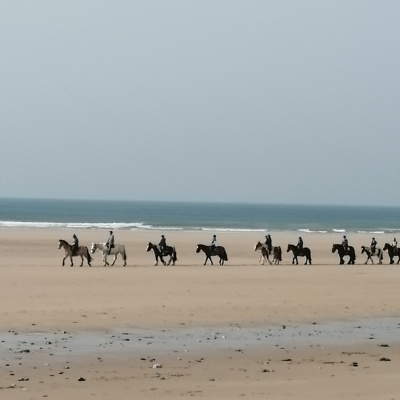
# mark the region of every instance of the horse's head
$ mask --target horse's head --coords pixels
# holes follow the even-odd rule
[[[361,254],[362,254],[367,251],[366,250],[365,246],[361,246],[362,252],[361,250]]]
[[[254,251],[255,251],[259,250],[262,246],[262,244],[259,240],[255,245],[254,247]]]
[[[334,253],[337,249],[338,251],[338,246],[340,245],[337,244],[333,244],[332,249],[332,253]]]
[[[60,249],[62,246],[62,241],[60,238],[59,243],[58,249]]]
[[[97,247],[96,243],[92,243],[91,246],[91,251],[92,255],[97,249]]]
[[[197,246],[196,253],[199,253],[201,250],[201,246],[199,243]]]
[[[390,247],[389,243],[385,243],[384,248],[383,246],[383,250],[388,250]]]
[[[150,242],[149,242],[146,248],[146,251],[149,252],[153,247],[152,243]]]

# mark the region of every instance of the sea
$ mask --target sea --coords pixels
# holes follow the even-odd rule
[[[383,234],[394,234],[400,232],[400,207],[381,207],[357,206],[253,204],[182,202],[129,201],[93,200],[28,199],[0,198],[0,228],[54,228],[136,230],[159,230],[247,232],[279,232],[290,231],[328,233],[336,232],[341,233],[347,232]]]

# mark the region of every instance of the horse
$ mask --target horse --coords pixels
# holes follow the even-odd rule
[[[216,246],[214,251],[212,251],[210,246],[202,244],[198,244],[197,246],[196,253],[198,253],[201,251],[205,252],[206,257],[205,261],[203,265],[206,265],[208,258],[210,261],[212,266],[213,264],[211,257],[213,256],[217,256],[221,259],[219,259],[219,263],[220,265],[224,265],[224,261],[228,261],[228,257],[224,247],[220,246]]]
[[[374,252],[372,254],[371,249],[372,248],[365,246],[361,246],[362,252],[361,250],[361,254],[365,253],[367,254],[367,258],[364,264],[367,264],[369,259],[370,260],[373,265],[374,263],[372,256],[376,256],[378,259],[379,264],[382,264],[383,254],[382,248],[376,247]]]
[[[356,255],[355,252],[354,247],[350,246],[348,246],[348,250],[346,252],[342,244],[333,244],[332,248],[332,252],[333,254],[336,250],[338,252],[340,259],[340,265],[344,264],[344,259],[342,258],[346,255],[350,256],[349,257],[348,265],[349,264],[355,264]]]
[[[173,267],[174,266],[176,261],[177,261],[177,254],[175,248],[175,247],[170,246],[166,246],[164,250],[164,253],[161,252],[160,246],[152,244],[150,241],[147,246],[146,250],[148,253],[151,249],[152,250],[154,251],[155,259],[155,264],[153,265],[157,266],[158,264],[158,258],[163,264],[164,265],[169,265],[172,263]],[[167,264],[164,260],[163,256],[171,256]]]
[[[385,245],[383,248],[384,252],[387,249],[390,260],[390,264],[393,264],[394,262],[394,257],[398,255],[398,259],[397,264],[399,264],[400,260],[400,253],[397,248],[393,248],[393,246],[388,243],[385,243]]]
[[[299,256],[307,258],[306,259],[305,264],[306,266],[308,261],[311,266],[311,252],[309,248],[307,247],[302,247],[304,248],[300,251],[297,246],[296,246],[292,244],[288,244],[287,252],[292,251],[293,253],[293,258],[292,263],[293,265],[296,261],[296,265],[298,265],[298,261],[297,257]]]
[[[112,246],[110,253],[106,243],[92,243],[91,246],[91,251],[92,255],[98,248],[102,253],[102,259],[104,263],[104,266],[108,266],[110,265],[107,261],[107,256],[110,255],[114,255],[114,258],[112,263],[111,266],[114,266],[115,262],[117,258],[118,254],[121,254],[124,263],[123,266],[126,266],[126,262],[127,258],[126,253],[125,246],[120,244],[115,244],[113,248]]]
[[[81,262],[80,267],[84,266],[83,265],[84,257],[87,259],[87,263],[91,268],[91,264],[92,258],[87,247],[85,246],[79,246],[74,254],[73,255],[72,246],[68,242],[62,239],[59,239],[59,245],[58,250],[62,247],[64,248],[65,252],[65,257],[63,258],[62,265],[63,266],[65,265],[65,261],[67,257],[70,257],[71,263],[71,268],[73,265],[73,257],[78,256],[82,257],[81,258]]]
[[[279,265],[279,262],[282,261],[282,254],[281,247],[279,246],[273,246],[271,252],[271,254],[268,250],[267,246],[259,241],[255,244],[254,249],[254,251],[260,250],[261,251],[260,262],[262,259],[262,264],[263,266],[266,260],[272,265],[272,263],[269,259],[269,254],[273,255],[273,262],[275,265]]]

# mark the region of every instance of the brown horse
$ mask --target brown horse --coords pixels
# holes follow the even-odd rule
[[[91,267],[90,261],[91,263],[92,259],[92,258],[87,247],[83,246],[79,246],[77,250],[73,255],[72,252],[72,247],[69,243],[62,239],[59,240],[59,245],[58,250],[62,247],[64,248],[65,252],[65,257],[63,258],[62,265],[63,267],[65,264],[65,260],[68,256],[69,257],[71,261],[71,268],[73,265],[73,258],[71,257],[80,256],[81,258],[81,262],[80,267],[82,267],[84,259],[84,257],[86,258],[89,266]]]
[[[294,264],[298,265],[298,258],[296,257],[305,257],[306,259],[305,264],[306,266],[308,261],[311,266],[311,250],[307,247],[302,247],[304,248],[300,251],[297,246],[296,246],[292,244],[288,244],[287,252],[292,251],[293,253],[293,257],[292,264]]]
[[[389,243],[385,243],[385,245],[383,248],[384,252],[387,249],[390,260],[390,264],[393,264],[394,262],[394,257],[398,255],[398,259],[397,264],[399,264],[400,260],[400,253],[397,248],[395,248],[391,245]]]
[[[273,262],[275,265],[279,265],[279,262],[282,261],[282,254],[281,247],[279,246],[273,246],[270,254],[268,250],[267,246],[259,241],[259,242],[256,243],[254,247],[254,251],[260,250],[261,251],[261,255],[260,260],[262,259],[262,266],[266,260],[271,264],[273,263],[269,260],[269,254],[273,255]]]
[[[206,258],[204,264],[205,265],[206,265],[208,258],[210,261],[212,266],[213,264],[211,257],[213,256],[217,256],[220,258],[219,263],[220,265],[224,265],[224,261],[228,261],[228,257],[224,247],[220,246],[216,246],[214,251],[212,251],[210,246],[202,244],[198,244],[197,246],[196,253],[198,253],[201,251],[205,252]]]

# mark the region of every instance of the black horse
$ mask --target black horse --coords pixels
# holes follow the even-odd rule
[[[161,251],[160,247],[149,242],[146,249],[147,253],[151,250],[155,251],[154,252],[155,258],[155,264],[153,265],[158,265],[158,258],[163,264],[164,265],[170,265],[170,264],[174,265],[177,260],[177,254],[175,248],[176,247],[166,246],[163,253]],[[167,264],[164,260],[163,256],[171,256]]]
[[[196,253],[198,253],[201,251],[205,252],[206,258],[204,264],[205,265],[206,265],[208,258],[210,261],[212,266],[213,264],[211,257],[213,256],[217,256],[221,259],[219,259],[219,263],[220,265],[224,265],[224,261],[228,261],[228,257],[224,247],[220,246],[216,246],[214,251],[212,251],[210,246],[202,244],[198,244],[197,246]]]
[[[344,264],[344,260],[343,257],[347,255],[349,258],[348,264],[355,264],[356,255],[355,252],[354,247],[350,246],[348,246],[347,252],[344,248],[342,244],[333,244],[332,249],[332,253],[336,252],[337,250],[340,258],[340,265]]]
[[[296,246],[292,244],[288,244],[287,252],[292,251],[293,253],[293,257],[292,264],[296,263],[297,266],[298,262],[297,256],[306,257],[306,259],[305,264],[306,266],[308,261],[311,266],[311,252],[309,248],[307,247],[305,247],[300,251],[297,246]]]
[[[395,248],[388,243],[385,243],[385,245],[383,248],[384,252],[387,249],[390,260],[390,264],[393,264],[394,262],[394,257],[398,255],[398,259],[397,264],[399,264],[400,260],[400,253],[397,248]]]

